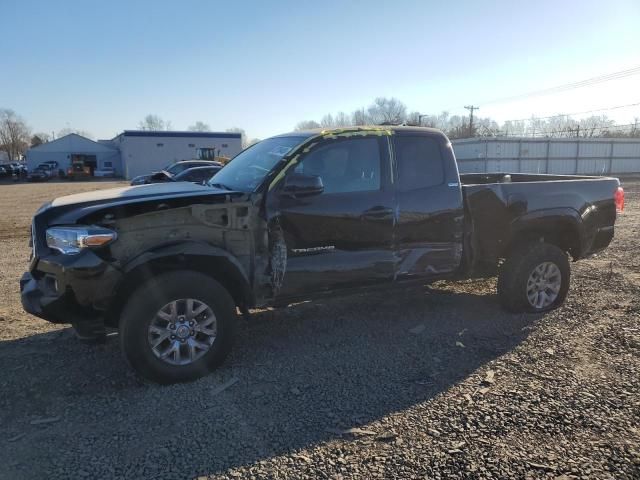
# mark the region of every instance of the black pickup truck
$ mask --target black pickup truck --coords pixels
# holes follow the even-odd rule
[[[603,249],[612,241],[617,210],[623,208],[624,194],[616,178],[521,174],[459,174],[451,144],[444,134],[434,129],[403,127],[356,127],[338,130],[291,133],[267,139],[240,153],[205,185],[174,183],[128,187],[73,195],[56,199],[38,209],[32,224],[32,254],[29,269],[20,282],[24,310],[51,322],[72,324],[80,337],[102,337],[107,326],[117,328],[126,360],[144,378],[163,383],[186,381],[203,375],[221,363],[231,349],[237,308],[246,315],[251,307],[287,305],[293,301],[366,288],[404,287],[413,282],[425,283],[438,279],[498,276],[498,297],[505,308],[514,312],[543,312],[562,305],[569,287],[569,258],[577,261]]]

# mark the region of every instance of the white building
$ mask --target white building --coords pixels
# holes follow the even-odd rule
[[[232,157],[242,150],[241,133],[213,132],[146,131],[126,130],[113,139],[94,141],[76,134],[71,134],[29,149],[26,154],[27,166],[30,170],[47,161],[57,161],[59,169],[66,171],[74,160],[81,160],[92,169],[114,168],[116,175],[129,179],[135,176],[157,171],[174,162],[199,158],[199,152],[209,155]]]
[[[212,153],[210,157],[217,156],[233,157],[242,150],[242,139],[240,133],[217,132],[145,131],[126,130],[121,134],[109,141],[99,141],[102,143],[115,146],[121,153],[123,176],[128,179],[162,169],[168,165],[179,161],[199,158],[198,150]]]
[[[52,141],[30,148],[26,153],[27,169],[32,170],[43,162],[52,161],[58,162],[58,168],[66,172],[74,159],[83,160],[85,164],[94,170],[104,168],[114,168],[117,175],[122,175],[122,171],[120,159],[120,152],[117,148],[91,140],[76,134],[70,134]]]

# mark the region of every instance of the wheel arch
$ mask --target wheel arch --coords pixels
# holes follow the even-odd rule
[[[574,260],[580,257],[583,249],[584,228],[581,216],[576,210],[563,208],[534,212],[520,217],[511,224],[511,234],[509,240],[501,252],[501,256],[505,257],[515,248],[524,243],[535,241],[542,241],[556,246],[571,255]]]
[[[123,270],[123,277],[116,287],[114,300],[105,316],[105,325],[117,327],[120,315],[129,296],[140,285],[152,277],[169,271],[188,270],[205,274],[220,283],[229,293],[237,306],[243,308],[253,306],[256,302],[248,275],[239,260],[223,249],[199,242],[184,242],[157,248],[139,255],[128,263]]]

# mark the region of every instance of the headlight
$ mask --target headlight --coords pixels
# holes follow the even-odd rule
[[[103,246],[113,241],[117,238],[116,232],[105,228],[97,227],[72,227],[53,227],[46,230],[46,240],[47,246],[64,254],[76,254],[85,248]]]

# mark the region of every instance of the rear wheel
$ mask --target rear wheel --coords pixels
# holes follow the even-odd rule
[[[559,307],[564,301],[568,292],[570,280],[570,269],[567,254],[557,246],[542,242],[529,242],[513,249],[500,269],[498,279],[498,296],[503,307],[507,310],[513,312],[529,312],[536,313],[548,311]]]
[[[190,381],[205,375],[223,362],[231,349],[235,324],[235,304],[226,289],[213,279],[198,272],[186,271],[176,271],[160,275],[149,280],[134,292],[125,306],[120,321],[120,336],[123,352],[130,365],[145,379],[165,384]]]

